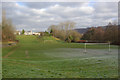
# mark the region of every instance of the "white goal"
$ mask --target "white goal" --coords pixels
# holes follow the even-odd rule
[[[111,53],[111,47],[110,42],[108,43],[84,43],[84,53],[85,53],[89,52],[87,50],[92,48],[95,49],[96,48],[97,49],[101,48],[102,49],[107,49],[109,53],[110,51]]]

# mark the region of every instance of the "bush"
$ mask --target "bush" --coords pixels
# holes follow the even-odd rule
[[[72,41],[75,42],[79,41],[81,39],[82,35],[78,32],[74,30],[73,29],[70,33],[70,34],[72,37]]]
[[[65,41],[69,43],[71,43],[72,39],[71,41],[70,37],[67,37]]]

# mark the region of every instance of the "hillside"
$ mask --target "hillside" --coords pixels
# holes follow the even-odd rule
[[[80,28],[78,29],[74,29],[77,31],[82,34],[83,34],[89,29],[87,28]]]

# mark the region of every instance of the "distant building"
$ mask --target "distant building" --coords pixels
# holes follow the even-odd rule
[[[41,33],[39,32],[26,31],[25,31],[24,34],[25,35],[39,35],[39,37]],[[23,33],[20,31],[15,31],[15,33],[13,34],[17,35],[21,35]]]
[[[33,35],[40,35],[40,33],[38,32],[33,32]]]
[[[21,35],[21,31],[15,31],[14,34],[17,35]]]
[[[25,31],[24,35],[33,35],[33,32],[31,31]]]
[[[38,32],[26,31],[25,31],[24,35],[40,35],[40,33]]]

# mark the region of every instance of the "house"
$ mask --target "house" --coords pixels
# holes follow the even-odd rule
[[[41,33],[39,32],[26,31],[25,31],[24,34],[25,35],[39,35],[39,37]],[[20,31],[15,31],[14,34],[17,35],[21,35],[23,33]]]
[[[21,35],[21,31],[15,31],[14,34],[17,35]]]
[[[33,35],[33,32],[31,31],[25,31],[24,35]]]
[[[38,32],[26,31],[25,31],[24,35],[40,35],[40,33]]]
[[[33,32],[33,35],[40,35],[40,33],[38,32]]]

